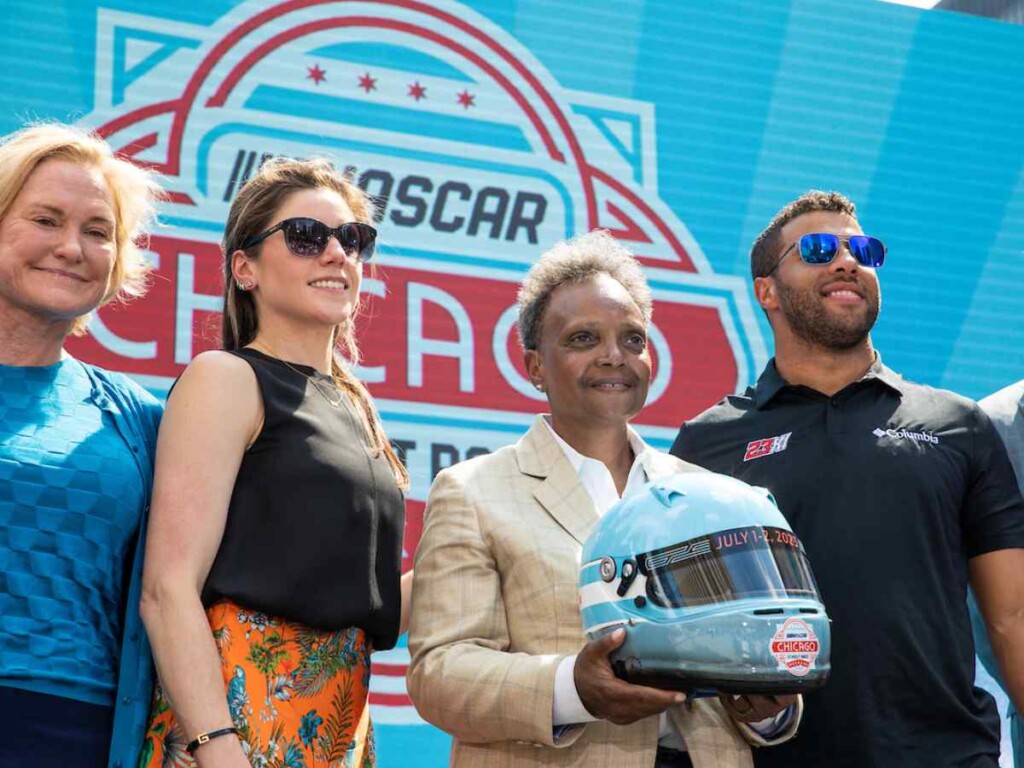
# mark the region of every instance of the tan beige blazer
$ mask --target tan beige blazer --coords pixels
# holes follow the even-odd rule
[[[454,736],[450,765],[462,768],[517,768],[521,766],[585,766],[589,768],[652,768],[658,737],[658,717],[650,717],[626,727],[600,721],[576,727],[553,742],[552,703],[556,669],[561,659],[577,653],[585,643],[578,605],[578,571],[581,546],[598,519],[597,510],[565,455],[539,418],[517,444],[454,466],[439,473],[431,489],[416,558],[409,645],[412,656],[407,679],[411,697],[422,717]],[[695,768],[751,767],[750,746],[717,701],[705,699],[677,708],[670,713],[688,747]],[[651,450],[642,456],[649,479],[700,469],[668,455]]]

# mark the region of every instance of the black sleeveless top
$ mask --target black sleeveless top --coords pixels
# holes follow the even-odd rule
[[[385,456],[372,454],[355,407],[344,394],[338,406],[330,404],[340,396],[329,377],[301,364],[292,367],[250,348],[232,351],[253,368],[263,400],[264,423],[259,436],[243,456],[229,506],[223,539],[201,595],[204,607],[226,598],[248,609],[328,631],[357,626],[365,630],[375,649],[392,648],[397,640],[400,615],[400,574],[405,503]],[[322,391],[303,373],[316,378]]]

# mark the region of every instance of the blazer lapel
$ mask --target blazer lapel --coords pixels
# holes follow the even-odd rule
[[[531,428],[515,447],[520,469],[524,474],[544,479],[534,492],[534,496],[544,509],[575,539],[582,544],[589,535],[599,518],[593,503],[565,454],[552,437],[546,424],[542,423],[543,416],[538,416]]]

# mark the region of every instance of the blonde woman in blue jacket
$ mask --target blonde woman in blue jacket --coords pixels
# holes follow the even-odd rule
[[[0,615],[0,767],[124,768],[137,762],[152,684],[151,659],[139,616],[142,546],[152,475],[152,458],[161,405],[133,381],[77,361],[63,349],[67,336],[84,333],[90,313],[110,300],[142,294],[147,267],[134,241],[151,217],[157,188],[148,173],[116,157],[103,140],[71,127],[49,124],[25,128],[0,141]]]

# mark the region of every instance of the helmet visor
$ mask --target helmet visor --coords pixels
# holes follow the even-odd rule
[[[640,572],[647,576],[648,597],[661,607],[693,607],[748,598],[765,598],[769,599],[802,598],[820,601],[818,590],[801,544],[793,532],[773,527],[754,526],[718,532],[644,554],[637,558]]]

